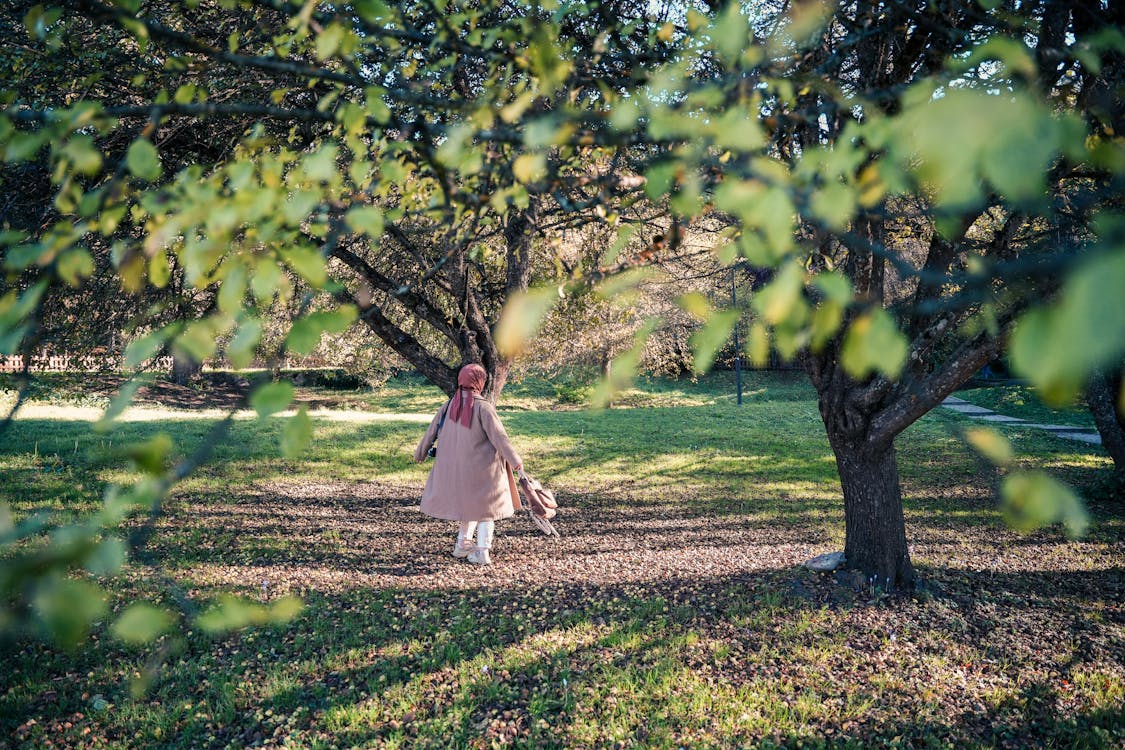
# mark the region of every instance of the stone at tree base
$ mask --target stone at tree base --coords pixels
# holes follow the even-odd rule
[[[822,554],[808,560],[803,565],[810,570],[821,572],[831,572],[841,567],[847,562],[843,552],[834,552]]]

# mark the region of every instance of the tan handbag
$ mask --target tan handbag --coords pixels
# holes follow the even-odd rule
[[[549,536],[560,536],[549,520],[556,516],[558,504],[553,492],[545,488],[535,479],[521,470],[518,472],[519,478],[518,486],[522,494],[532,522],[545,534]]]

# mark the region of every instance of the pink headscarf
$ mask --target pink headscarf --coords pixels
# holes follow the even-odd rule
[[[458,376],[458,392],[453,396],[449,414],[452,419],[466,427],[471,425],[474,403],[474,395],[482,393],[487,377],[485,369],[481,365],[473,363],[462,367]]]

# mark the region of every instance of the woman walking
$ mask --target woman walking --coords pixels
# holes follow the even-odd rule
[[[421,511],[433,517],[461,522],[453,555],[479,565],[491,565],[490,551],[494,534],[494,521],[512,516],[518,503],[513,472],[522,470],[522,460],[512,447],[493,405],[481,395],[488,375],[480,364],[471,364],[463,366],[458,375],[458,389],[449,402],[439,409],[413,455],[416,462],[423,462],[436,442],[436,457],[421,499]]]

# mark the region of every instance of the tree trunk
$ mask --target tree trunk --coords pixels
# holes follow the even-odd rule
[[[612,357],[611,350],[607,348],[608,349],[603,350],[601,366],[602,376],[606,382],[609,382],[612,374]],[[608,398],[605,403],[605,408],[611,408],[613,405],[612,398]]]
[[[1087,402],[1102,440],[1102,444],[1113,460],[1117,471],[1125,474],[1125,414],[1118,410],[1116,402],[1121,390],[1122,377],[1120,373],[1113,375],[1096,373],[1090,379],[1087,389]]]
[[[846,533],[845,554],[848,568],[860,571],[876,586],[885,590],[913,590],[915,577],[910,560],[906,537],[900,483],[893,444],[873,446],[865,442],[852,442],[841,439],[831,440],[843,489]]]
[[[203,365],[191,359],[178,356],[174,356],[173,361],[171,378],[174,383],[178,385],[188,385],[199,376]]]
[[[510,361],[502,360],[494,364],[490,371],[486,364],[486,369],[488,376],[488,380],[485,390],[482,395],[489,399],[490,403],[496,404],[508,378],[511,366]]]

